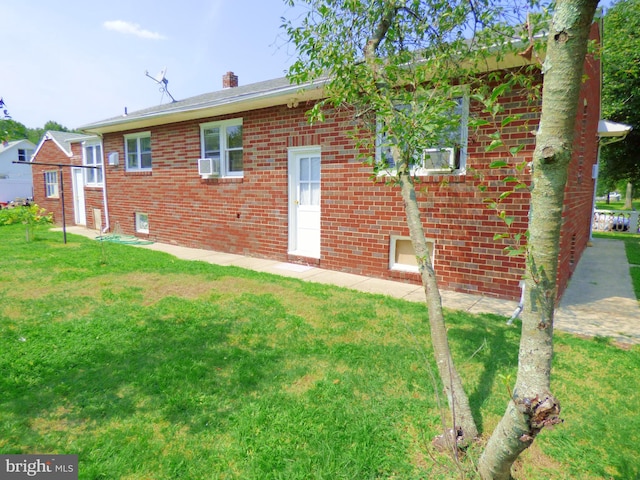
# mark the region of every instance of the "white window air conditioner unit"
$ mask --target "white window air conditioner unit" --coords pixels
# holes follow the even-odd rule
[[[118,166],[119,164],[119,154],[116,150],[115,152],[110,152],[108,155],[108,165],[111,166]]]
[[[219,158],[199,158],[198,161],[198,171],[199,175],[203,178],[210,178],[219,176],[220,172],[220,162]]]

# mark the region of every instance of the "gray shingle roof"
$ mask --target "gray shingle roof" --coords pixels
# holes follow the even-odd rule
[[[17,140],[6,142],[0,142],[0,153],[2,153],[21,144],[22,144],[27,148],[33,149],[36,146],[33,143],[26,139],[20,139],[22,140]]]
[[[45,135],[47,135],[51,138],[57,143],[65,150],[67,154],[72,155],[71,143],[81,141],[97,138],[93,135],[89,135],[71,132],[51,131],[47,131]]]
[[[287,77],[279,78],[216,91],[195,96],[174,102],[160,105],[132,112],[82,126],[82,131],[107,125],[132,122],[136,120],[202,109],[211,108],[222,105],[227,105],[267,95],[273,95],[291,93],[309,86],[292,85]],[[318,81],[313,85],[318,86],[323,84],[323,81]]]

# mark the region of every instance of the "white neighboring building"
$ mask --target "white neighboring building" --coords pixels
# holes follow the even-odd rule
[[[28,140],[20,140],[0,143],[0,203],[8,203],[18,198],[29,199],[33,199],[33,182],[30,162],[36,148],[34,144]],[[16,164],[12,162],[19,162],[24,164]]]

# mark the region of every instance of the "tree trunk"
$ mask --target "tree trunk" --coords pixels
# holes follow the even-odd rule
[[[629,182],[628,181],[626,188],[625,203],[623,208],[626,209],[631,210],[633,207],[633,184]]]
[[[427,244],[421,219],[413,182],[405,165],[399,175],[399,181],[412,243],[418,263],[427,303],[431,337],[438,370],[447,397],[453,423],[453,440],[459,445],[467,444],[479,435],[461,379],[456,369],[451,355],[444,318],[440,293]]]
[[[394,158],[399,168],[398,176],[412,243],[418,262],[427,303],[432,343],[440,377],[446,393],[453,423],[453,432],[452,439],[457,445],[450,445],[454,449],[459,445],[464,445],[478,436],[478,430],[472,415],[468,399],[463,387],[461,379],[454,365],[449,346],[442,308],[441,298],[426,242],[413,182],[409,170],[410,159],[402,158],[397,146],[392,148]],[[396,3],[388,0],[385,4],[385,13],[380,19],[365,48],[365,58],[373,74],[381,80],[380,85],[384,85],[386,80],[379,70],[380,66],[376,62],[377,48],[385,37],[392,22],[398,11]],[[448,432],[443,432],[445,440],[449,438]]]
[[[512,398],[499,424],[493,433],[479,461],[479,471],[482,479],[511,479],[511,466],[520,454],[531,445],[542,428],[559,422],[560,405],[551,392],[550,385],[551,364],[553,352],[553,320],[557,292],[556,287],[560,232],[565,188],[572,151],[575,119],[589,32],[597,4],[597,0],[558,0],[548,34],[547,53],[543,68],[544,76],[542,111],[534,155],[529,230],[529,240],[525,276],[527,297],[523,310],[518,372]]]

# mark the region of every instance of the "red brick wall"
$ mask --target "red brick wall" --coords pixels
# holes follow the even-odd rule
[[[46,198],[44,173],[48,171],[58,171],[58,177],[59,193],[61,185],[60,175],[62,175],[62,186],[64,190],[64,205],[66,225],[75,225],[75,217],[73,196],[72,169],[64,166],[61,170],[55,165],[82,165],[82,146],[79,142],[72,144],[72,157],[70,158],[63,152],[53,140],[45,140],[33,161],[39,163],[45,163],[52,164],[52,166],[42,165],[33,165],[32,170],[34,194],[34,202],[41,207],[54,214],[54,223],[62,226],[62,198]],[[93,208],[101,209],[104,222],[103,196],[102,188],[85,187],[85,204],[87,219],[87,226],[93,229]]]
[[[596,141],[600,116],[601,66],[599,57],[589,54],[584,65],[584,74],[588,80],[582,86],[578,106],[574,140],[574,150],[569,172],[569,177],[565,191],[565,204],[563,214],[563,226],[561,232],[561,250],[559,258],[558,283],[558,299],[562,294],[589,240],[590,222],[592,215],[595,181],[592,177],[592,170],[597,161],[598,145]],[[600,42],[599,25],[593,24],[590,37]]]
[[[371,169],[363,164],[348,133],[353,127],[353,115],[347,110],[325,112],[326,121],[310,126],[303,115],[310,105],[301,105],[297,108],[273,107],[237,115],[190,121],[150,128],[154,171],[143,173],[127,173],[124,167],[124,134],[131,131],[103,135],[105,158],[110,152],[119,151],[120,166],[106,168],[107,187],[111,229],[134,235],[136,211],[149,214],[149,238],[157,241],[287,261],[307,261],[323,268],[420,283],[417,274],[389,270],[390,235],[408,236],[402,200],[398,188],[371,181]],[[518,112],[524,114],[522,119],[509,125],[503,133],[507,146],[486,154],[491,126],[469,132],[467,174],[423,177],[418,194],[426,236],[435,240],[435,266],[441,288],[516,300],[520,296],[519,281],[523,272],[523,259],[506,255],[503,250],[508,240],[494,241],[494,234],[508,231],[503,221],[487,209],[485,199],[494,199],[511,188],[500,180],[506,175],[515,173],[515,164],[532,160],[540,104],[529,105],[526,91],[517,91],[502,100],[507,114]],[[288,147],[319,145],[322,153],[321,234],[321,256],[319,260],[288,257]],[[242,116],[243,120],[244,178],[202,180],[198,175],[197,160],[200,156],[199,123]],[[572,254],[575,264],[588,236],[589,211],[584,215],[593,184],[590,178],[593,149],[578,147],[572,168],[571,202],[566,210],[561,259],[561,286],[569,278],[566,265]],[[501,202],[509,216],[514,216],[511,233],[523,233],[527,226],[529,202],[528,191],[524,188]],[[597,123],[599,112],[588,110],[580,141],[591,139],[593,122]],[[596,83],[588,82],[584,86],[590,107],[597,104]],[[489,169],[489,163],[500,158],[509,162],[508,168]],[[513,159],[507,150],[521,141],[526,147]],[[566,240],[576,234],[573,248]],[[527,170],[521,178],[527,183],[529,175]]]
[[[306,105],[293,109],[281,106],[243,114],[244,154],[244,179],[201,180],[197,173],[197,159],[200,155],[199,124],[224,118],[185,122],[151,129],[153,173],[126,173],[122,161],[119,167],[106,167],[111,227],[133,234],[135,212],[148,213],[152,240],[288,261],[288,146],[320,145],[322,150],[322,258],[315,263],[325,268],[419,283],[419,275],[388,270],[390,235],[408,235],[403,206],[398,189],[370,180],[371,168],[363,165],[347,133],[352,127],[352,115],[349,111],[328,112],[325,122],[310,127],[304,116]],[[444,288],[511,298],[519,296],[518,282],[522,269],[521,261],[504,255],[502,243],[493,241],[493,235],[504,226],[498,218],[488,215],[483,198],[497,195],[506,188],[498,179],[509,170],[487,172],[481,180],[473,175],[424,177],[419,200],[425,214],[424,222],[427,236],[436,240],[435,265]],[[468,165],[484,171],[495,157],[508,155],[505,150],[486,155],[484,149],[490,140],[482,132],[470,138]],[[513,226],[519,231],[526,227],[527,199],[523,193],[507,199],[518,219]],[[123,133],[104,135],[105,154],[115,151],[124,159]],[[525,100],[523,95],[516,94],[504,102],[522,105]],[[524,128],[514,124],[509,135],[515,135]],[[532,136],[522,156],[531,155]],[[490,185],[487,193],[480,192],[480,184]]]
[[[73,197],[72,186],[72,177],[70,168],[62,168],[62,173],[60,173],[60,169],[56,166],[33,165],[32,170],[34,189],[34,201],[40,206],[48,211],[53,213],[54,222],[60,226],[62,223],[62,218],[61,183],[64,190],[64,205],[66,225],[74,225]],[[33,161],[40,163],[82,165],[82,156],[69,158],[57,145],[53,140],[45,140]],[[58,171],[58,189],[60,198],[46,198],[44,173],[49,171]]]

